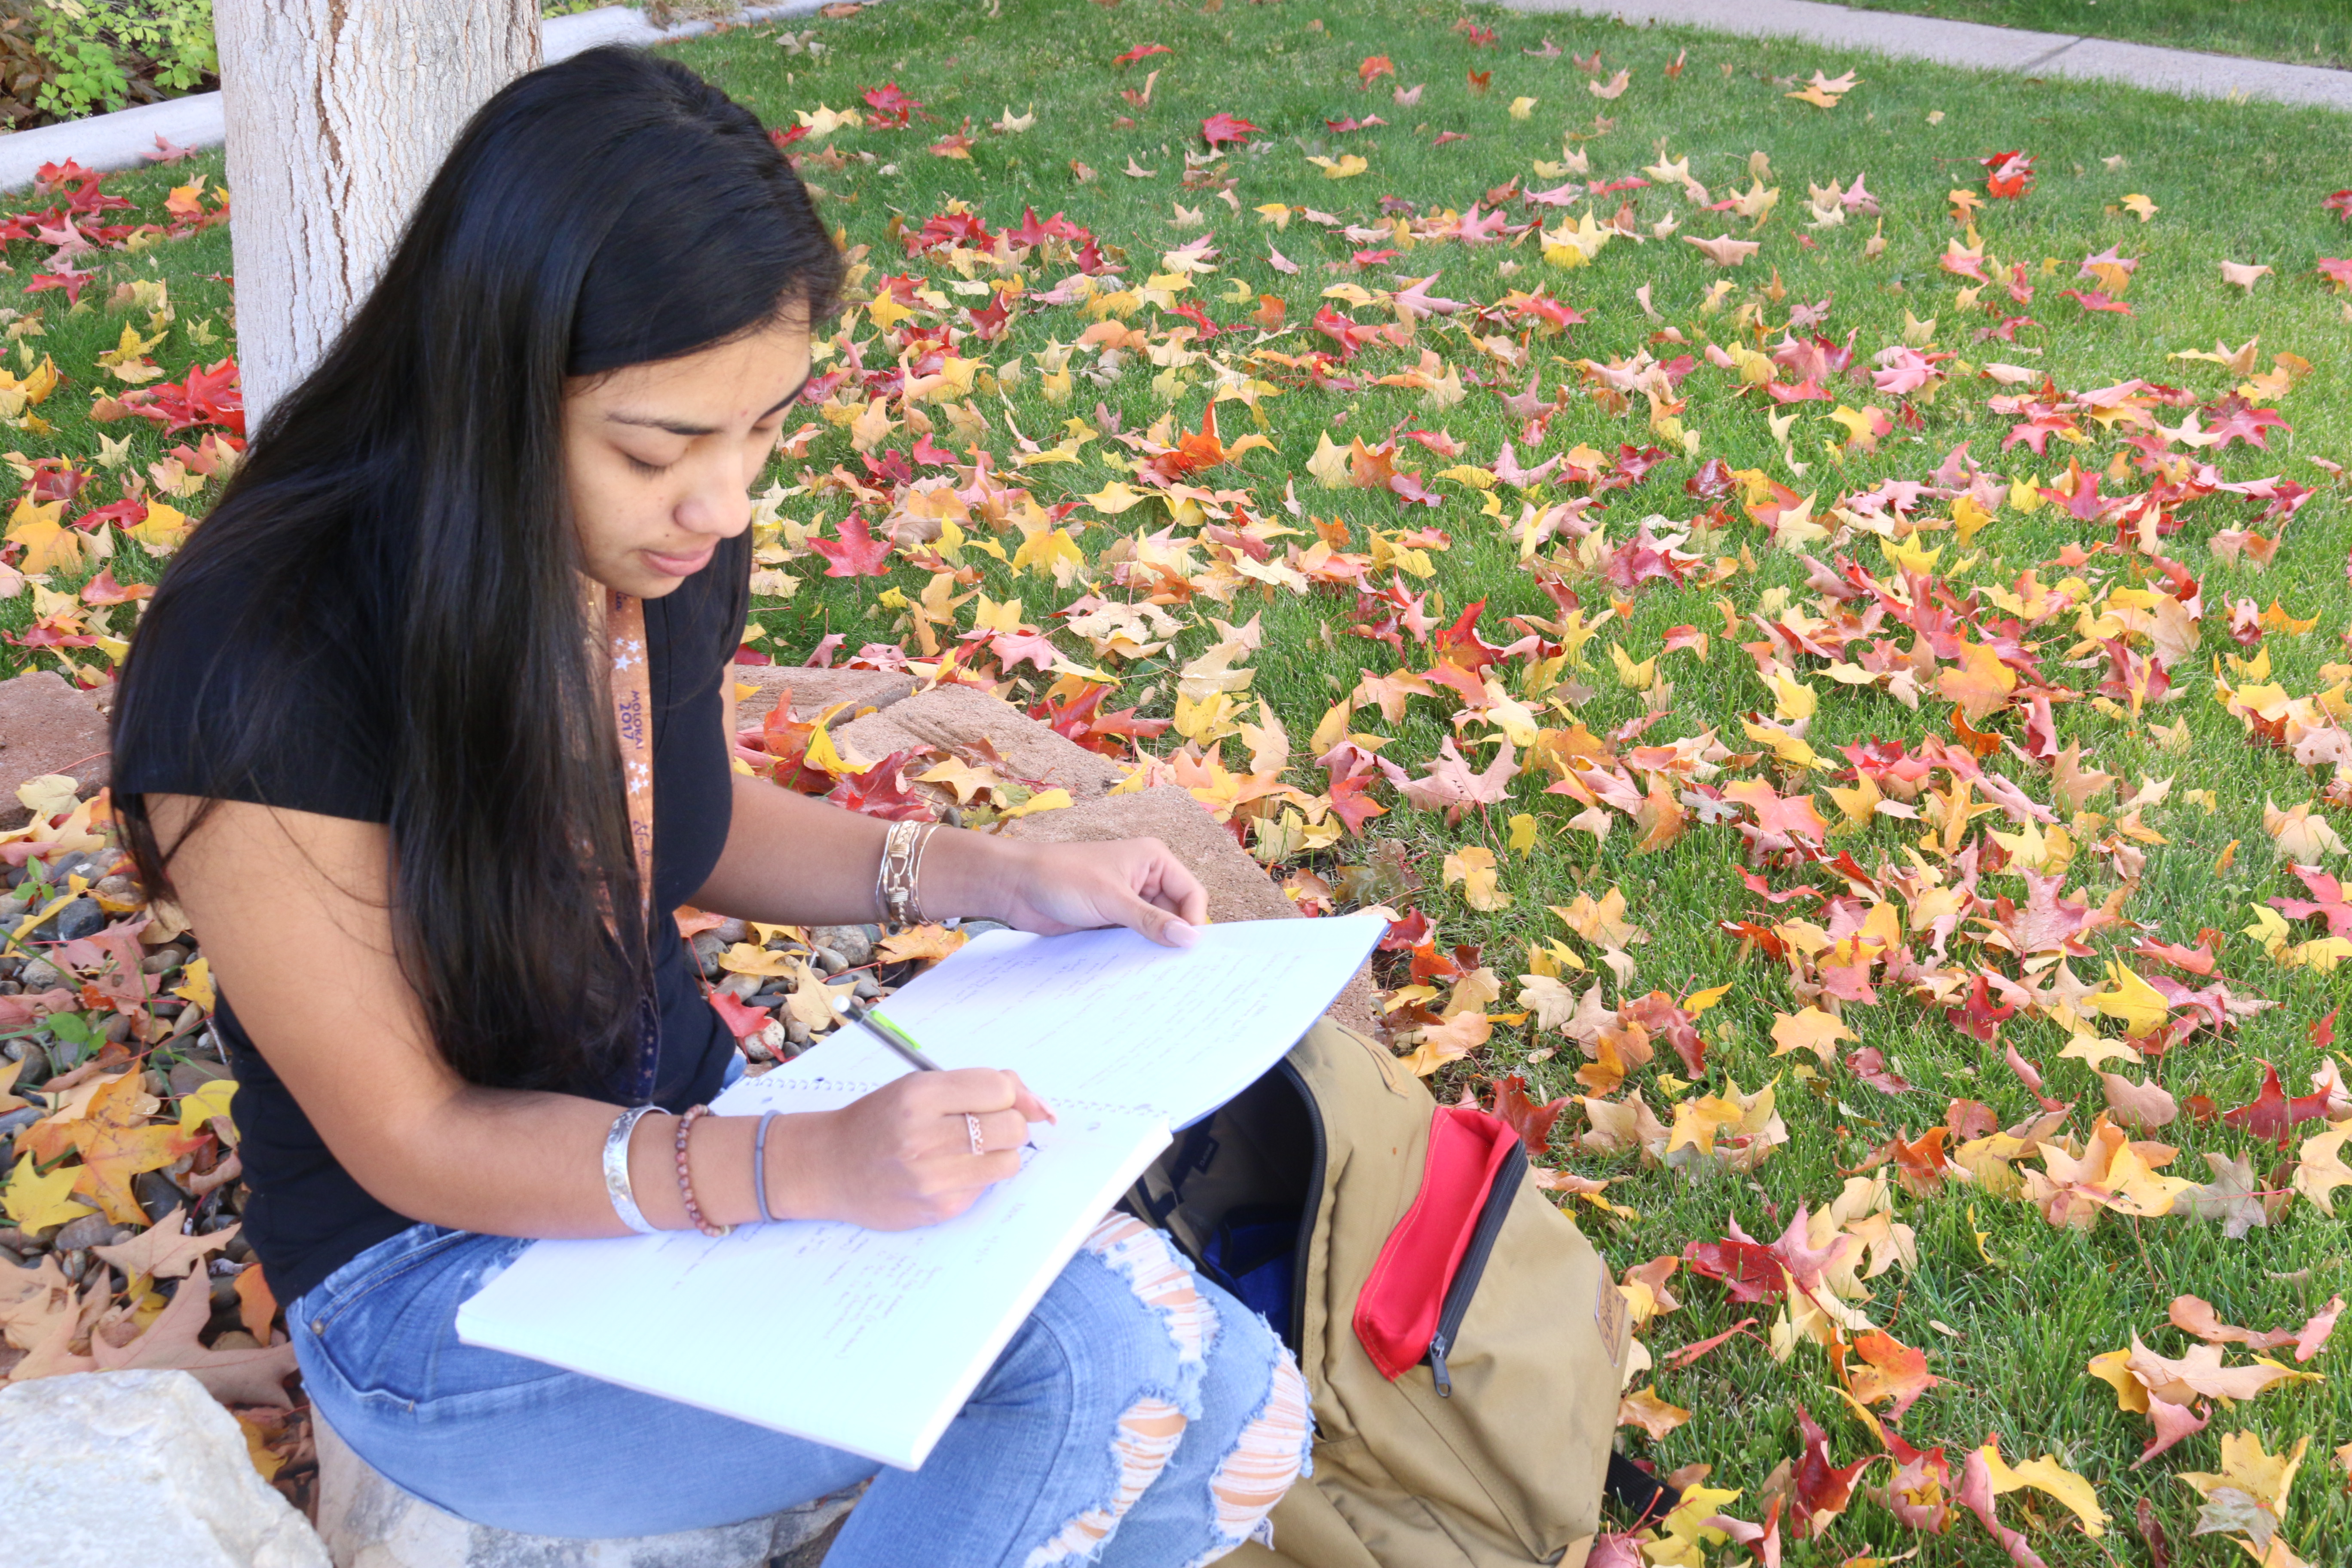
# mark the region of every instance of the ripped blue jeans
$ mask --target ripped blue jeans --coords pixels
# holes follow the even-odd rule
[[[827,1568],[1034,1568],[1080,1562],[1155,1568],[1210,1563],[1264,1532],[1265,1516],[1306,1465],[1311,1424],[1305,1384],[1289,1354],[1263,1320],[1191,1270],[1162,1234],[1117,1213],[1104,1220],[1052,1286],[919,1471],[900,1471],[803,1439],[458,1341],[456,1310],[529,1243],[420,1224],[365,1251],[293,1304],[287,1316],[310,1399],[345,1443],[398,1485],[466,1519],[532,1534],[631,1538],[740,1521],[872,1481],[826,1558]]]

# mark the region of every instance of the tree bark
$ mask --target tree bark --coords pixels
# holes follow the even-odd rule
[[[248,418],[254,425],[311,369],[376,278],[416,202],[467,117],[499,87],[539,64],[541,19],[538,0],[215,0],[215,22],[222,74],[228,172],[236,210],[232,232],[240,370]]]

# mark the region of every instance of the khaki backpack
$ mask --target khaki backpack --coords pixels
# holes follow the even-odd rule
[[[1420,1196],[1437,1105],[1424,1086],[1378,1044],[1325,1020],[1308,1033],[1276,1068],[1206,1121],[1182,1132],[1129,1197],[1137,1213],[1169,1229],[1207,1275],[1265,1314],[1295,1351],[1310,1385],[1318,1428],[1311,1479],[1297,1483],[1272,1513],[1273,1548],[1249,1542],[1224,1561],[1246,1568],[1513,1568],[1538,1563],[1580,1568],[1598,1530],[1628,1337],[1624,1303],[1602,1261],[1574,1223],[1526,1180],[1523,1156],[1493,1179],[1444,1290],[1436,1357],[1384,1376],[1356,1331],[1359,1296]]]

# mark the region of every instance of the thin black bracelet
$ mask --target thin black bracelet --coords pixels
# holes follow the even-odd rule
[[[765,1153],[769,1125],[781,1112],[772,1110],[761,1114],[756,1127],[753,1157],[753,1174],[756,1200],[762,1223],[773,1223],[777,1217],[772,1213],[764,1174]]]

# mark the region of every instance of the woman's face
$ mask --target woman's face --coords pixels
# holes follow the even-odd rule
[[[751,517],[751,494],[810,369],[810,335],[803,320],[791,315],[757,333],[680,357],[575,380],[564,399],[564,442],[569,496],[589,575],[614,591],[646,598],[662,597],[709,563],[719,543],[743,531]]]

